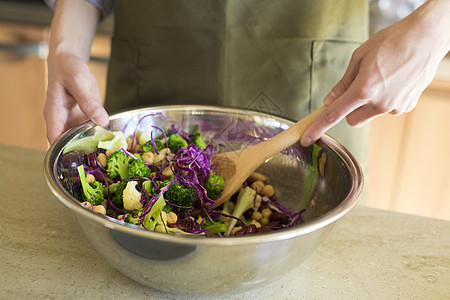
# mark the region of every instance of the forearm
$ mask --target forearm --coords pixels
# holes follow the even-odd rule
[[[47,125],[47,137],[51,143],[65,131],[85,120],[90,118],[96,125],[105,126],[109,123],[108,113],[103,109],[101,94],[95,77],[88,67],[91,47],[92,43],[100,17],[100,13],[96,7],[83,0],[59,0],[57,4],[51,28],[49,43],[48,68],[48,78],[47,97],[44,109],[44,114]]]
[[[96,7],[83,0],[59,0],[57,4],[51,27],[49,43],[49,64],[52,57],[61,52],[68,52],[80,57],[83,61],[88,62],[92,43],[100,17],[100,13]]]
[[[420,7],[404,20],[411,22],[411,26],[414,26],[417,36],[417,41],[421,40],[429,44],[427,48],[432,50],[434,55],[442,59],[450,50],[450,0],[429,0]]]

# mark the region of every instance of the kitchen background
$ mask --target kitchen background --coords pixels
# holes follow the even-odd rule
[[[370,179],[368,184],[369,206],[384,209],[425,216],[450,220],[450,178],[448,174],[450,165],[450,143],[448,131],[450,127],[450,59],[449,54],[441,64],[434,80],[423,94],[416,108],[410,113],[398,117],[384,116],[372,122],[370,153]],[[41,0],[0,0],[0,129],[0,143],[36,149],[45,151],[48,146],[45,135],[45,122],[42,114],[45,98],[47,41],[52,12]],[[418,0],[374,0],[370,2],[371,14],[371,34],[403,18],[424,1]],[[90,66],[98,81],[103,97],[105,88],[107,66],[113,17],[111,16],[101,23],[93,45]]]

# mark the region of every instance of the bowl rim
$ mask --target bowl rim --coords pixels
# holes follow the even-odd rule
[[[364,179],[361,167],[349,150],[331,137],[325,134],[321,138],[347,165],[349,171],[355,179],[346,198],[341,201],[336,207],[311,221],[281,230],[268,233],[235,237],[214,238],[214,237],[207,238],[200,236],[188,236],[172,235],[148,230],[96,213],[81,206],[62,186],[57,179],[55,167],[57,158],[61,155],[64,145],[75,136],[90,127],[96,126],[92,121],[86,121],[68,130],[53,143],[47,151],[44,160],[44,176],[47,184],[55,197],[73,212],[111,229],[143,238],[147,238],[164,242],[185,245],[211,245],[218,246],[241,245],[279,241],[310,233],[335,222],[350,211],[356,204],[363,187]],[[231,112],[237,114],[249,113],[262,117],[267,117],[292,126],[295,122],[286,118],[248,109],[219,106],[197,105],[163,105],[138,108],[121,112],[110,116],[110,120],[118,119],[128,114],[137,114],[150,111],[171,111],[175,110],[196,111]]]

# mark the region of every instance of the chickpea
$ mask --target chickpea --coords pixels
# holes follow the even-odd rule
[[[266,208],[262,210],[261,213],[263,217],[265,217],[269,218],[272,213],[272,210],[270,208]]]
[[[256,181],[251,184],[251,188],[252,188],[258,192],[256,193],[261,193],[262,190],[264,186],[264,183],[261,181]]]
[[[95,176],[92,174],[87,174],[86,177],[87,182],[91,185],[95,182]]]
[[[173,174],[173,172],[170,165],[166,166],[168,167],[165,167],[161,173],[163,176],[168,177],[172,176]]]
[[[126,140],[127,144],[127,150],[131,150],[131,147],[133,143],[133,139],[132,138],[129,138]]]
[[[232,230],[231,235],[233,235],[238,231],[242,229],[242,226],[237,226],[239,227],[234,227]]]
[[[114,154],[114,150],[110,149],[107,149],[105,153],[106,157],[109,158],[110,157],[113,152]]]
[[[264,196],[271,197],[275,194],[274,189],[272,185],[266,185],[262,188],[261,193]]]
[[[256,226],[256,228],[261,228],[262,226],[258,221],[254,220],[251,220],[253,221],[249,224],[252,224]]]
[[[269,223],[269,218],[265,216],[263,216],[259,221],[259,223],[263,226],[268,225]]]
[[[146,162],[150,164],[153,164],[154,160],[154,154],[151,152],[146,152],[142,154],[141,158]]]
[[[93,207],[93,211],[97,213],[99,213],[104,215],[106,214],[106,210],[104,206],[102,205],[96,205]]]
[[[255,181],[262,181],[263,183],[266,182],[267,178],[263,174],[256,172],[255,172],[250,175],[250,178]]]
[[[174,224],[176,223],[178,219],[177,215],[173,212],[171,212],[167,214],[167,223],[170,224]]]
[[[154,163],[156,164],[161,162],[167,155],[171,153],[169,148],[164,148],[159,151],[159,154],[154,157]]]
[[[88,209],[92,209],[92,206],[90,202],[82,202],[81,205]]]
[[[253,211],[251,218],[252,220],[259,221],[263,216],[261,212],[257,211],[255,211],[254,213]]]
[[[105,153],[100,153],[97,158],[98,161],[102,167],[106,168],[107,166],[107,157]]]

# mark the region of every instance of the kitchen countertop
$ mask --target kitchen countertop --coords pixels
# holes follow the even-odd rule
[[[304,263],[279,280],[240,294],[228,296],[222,299],[324,299],[450,299],[450,222],[384,211],[358,206],[338,221],[330,236]],[[0,224],[0,299],[60,299],[64,298],[105,299],[192,299],[187,297],[165,294],[145,287],[129,279],[111,267],[95,252],[79,229],[69,210],[55,198],[47,187],[43,174],[44,152],[14,147],[0,144],[0,197],[2,205],[2,218]]]

